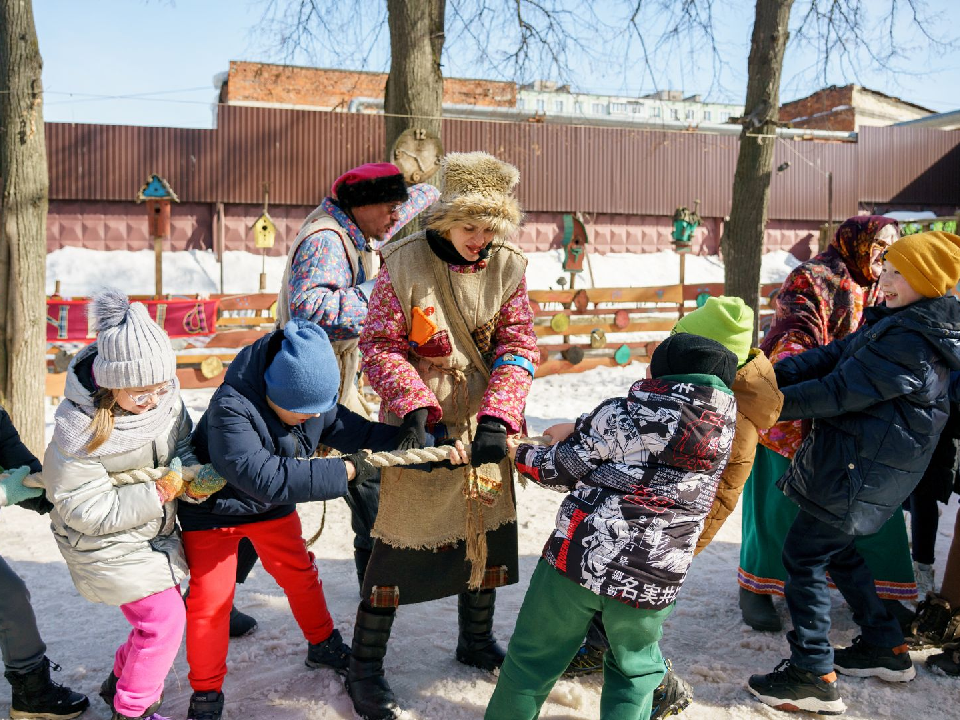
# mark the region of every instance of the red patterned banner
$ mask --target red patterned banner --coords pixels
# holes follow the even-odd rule
[[[219,300],[172,299],[170,300],[142,300],[150,315],[167,333],[172,338],[189,337],[214,334],[217,317]],[[47,299],[47,342],[85,342],[92,341],[96,334],[90,326],[87,316],[86,307],[88,300],[69,300]]]

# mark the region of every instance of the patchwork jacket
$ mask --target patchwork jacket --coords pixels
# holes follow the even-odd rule
[[[543,486],[569,492],[558,510],[556,528],[544,547],[543,558],[561,574],[599,595],[614,598],[635,608],[660,610],[674,602],[692,561],[696,544],[715,495],[719,479],[729,457],[736,424],[736,401],[730,390],[712,375],[677,375],[635,382],[626,397],[610,399],[577,420],[574,432],[565,440],[551,447],[520,446],[516,458],[518,471]]]

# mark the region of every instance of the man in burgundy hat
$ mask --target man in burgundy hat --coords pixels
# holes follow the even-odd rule
[[[290,318],[302,318],[316,323],[325,330],[333,346],[341,371],[340,404],[365,416],[367,411],[362,402],[357,384],[359,365],[358,337],[367,315],[367,305],[373,285],[373,257],[376,250],[418,214],[439,198],[439,191],[430,184],[417,184],[408,188],[400,170],[391,163],[368,163],[347,171],[334,182],[330,194],[306,219],[290,248],[277,304],[278,327],[282,327]],[[361,581],[372,546],[371,532],[379,505],[379,479],[362,483],[350,483],[347,501],[351,509],[357,571]]]

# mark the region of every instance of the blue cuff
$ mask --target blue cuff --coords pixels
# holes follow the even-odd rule
[[[535,373],[535,366],[530,360],[518,355],[508,353],[497,358],[494,362],[491,370],[495,371],[498,367],[506,365],[512,365],[517,366],[527,371],[532,377]]]

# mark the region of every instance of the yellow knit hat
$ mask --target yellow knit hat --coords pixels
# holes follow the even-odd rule
[[[915,291],[927,298],[943,296],[960,281],[960,236],[942,231],[931,231],[905,236],[891,245],[884,256],[901,274]]]

